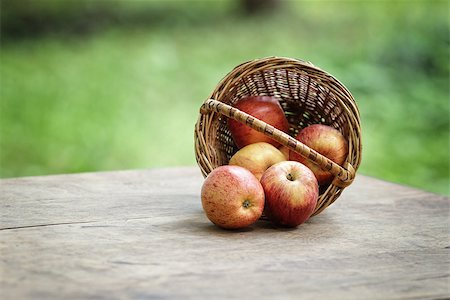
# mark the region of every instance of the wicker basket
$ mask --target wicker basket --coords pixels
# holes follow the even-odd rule
[[[345,187],[352,183],[361,160],[361,133],[359,112],[354,99],[351,94],[336,78],[308,62],[287,58],[269,57],[244,63],[238,66],[225,76],[201,107],[199,117],[195,127],[195,147],[196,159],[203,175],[207,176],[215,167],[226,165],[231,157],[237,150],[227,126],[227,118],[232,118],[270,136],[274,139],[312,161],[335,176],[331,184],[321,188],[318,202],[314,215],[318,214],[337,199]],[[318,123],[325,124],[336,128],[346,137],[349,144],[349,152],[343,168],[293,138],[301,129],[309,125]],[[251,116],[232,107],[240,98],[251,95],[270,95],[278,98],[290,125],[289,134],[284,133],[269,125]]]

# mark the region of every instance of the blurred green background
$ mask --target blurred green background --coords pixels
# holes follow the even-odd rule
[[[363,136],[363,161],[359,172],[449,196],[449,5],[447,1],[246,1],[231,0],[211,1],[37,1],[5,0],[1,2],[1,58],[0,177],[9,177],[91,171],[195,165],[193,132],[200,105],[226,73],[244,61],[274,55],[305,59],[331,73],[347,86],[357,100],[361,113]]]

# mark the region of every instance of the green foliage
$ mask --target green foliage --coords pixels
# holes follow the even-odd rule
[[[246,17],[237,12],[233,2],[155,2],[147,3],[126,1],[112,11],[133,17],[138,13],[144,21],[141,10],[154,13],[153,21],[105,27],[89,34],[68,34],[64,31],[43,35],[38,38],[12,39],[3,44],[1,50],[1,76],[0,161],[2,177],[103,170],[185,165],[194,165],[193,131],[199,107],[223,76],[235,66],[247,60],[273,55],[300,58],[310,61],[334,75],[350,89],[357,100],[361,113],[363,132],[363,162],[359,172],[449,195],[449,86],[449,45],[448,6],[446,2],[293,1],[284,3],[280,11],[273,15]]]

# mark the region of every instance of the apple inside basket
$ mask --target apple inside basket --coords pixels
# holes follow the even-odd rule
[[[318,202],[314,214],[318,214],[337,199],[345,188],[352,183],[361,161],[361,133],[359,112],[354,99],[350,93],[339,81],[329,74],[307,62],[288,58],[269,57],[252,61],[239,65],[223,78],[211,95],[201,106],[198,120],[195,126],[195,147],[196,159],[203,175],[207,176],[211,171],[219,166],[228,164],[229,160],[238,149],[232,137],[228,123],[228,119],[233,119],[263,133],[271,139],[297,153],[323,170],[332,174],[334,178],[331,182],[321,188]],[[294,138],[302,129],[313,124],[325,124],[338,130],[345,138],[348,143],[348,152],[343,164],[339,165]],[[237,102],[244,97],[261,95],[272,96],[277,98],[289,123],[289,129],[286,133],[234,107]]]

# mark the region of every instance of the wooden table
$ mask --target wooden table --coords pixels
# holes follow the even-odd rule
[[[276,228],[266,221],[259,221],[247,230],[226,231],[213,226],[203,214],[199,195],[203,179],[196,167],[19,178],[0,180],[1,219],[0,230],[1,276],[0,299],[207,299],[226,298],[249,299],[440,299],[450,297],[449,281],[449,198],[359,175],[352,186],[346,189],[340,198],[322,213],[294,230]]]

